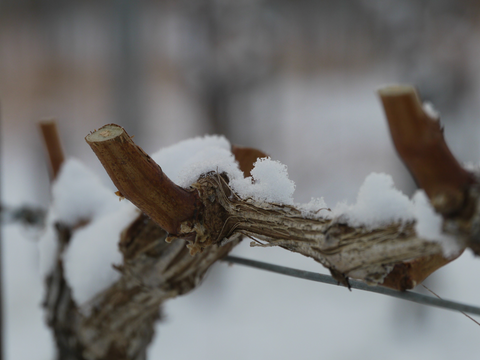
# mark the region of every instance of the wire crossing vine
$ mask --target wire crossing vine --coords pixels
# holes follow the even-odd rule
[[[303,210],[294,205],[271,202],[250,196],[242,196],[231,175],[220,171],[206,171],[188,187],[182,187],[173,182],[157,163],[136,144],[123,128],[111,123],[89,134],[85,139],[99,159],[118,190],[118,195],[128,199],[143,212],[121,229],[118,244],[122,255],[121,264],[115,266],[119,276],[108,286],[83,302],[76,301],[74,284],[70,281],[64,264],[72,236],[92,220],[83,218],[69,224],[56,223],[57,244],[54,256],[55,262],[47,277],[47,297],[45,303],[49,324],[54,332],[60,359],[144,359],[154,333],[154,323],[161,317],[159,305],[168,299],[187,293],[198,285],[210,266],[218,260],[224,258],[243,237],[253,238],[265,246],[276,246],[312,258],[328,268],[336,281],[350,288],[352,278],[371,285],[399,290],[411,289],[436,270],[459,256],[468,247],[476,254],[480,251],[478,182],[475,176],[461,167],[446,145],[438,119],[423,107],[415,90],[407,86],[395,86],[380,90],[379,94],[383,104],[395,147],[417,183],[426,193],[431,205],[441,220],[439,236],[446,237],[454,244],[455,251],[446,252],[441,242],[422,235],[417,226],[420,221],[392,222],[374,227],[353,225],[341,217],[305,216]],[[228,151],[233,155],[245,177],[249,176],[256,160],[265,156],[262,151],[234,146]]]

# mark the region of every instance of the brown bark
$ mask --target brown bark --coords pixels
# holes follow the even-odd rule
[[[462,167],[451,153],[444,139],[443,130],[438,119],[431,118],[424,110],[416,90],[410,86],[391,86],[379,90],[379,94],[382,101],[392,137],[396,150],[420,188],[424,189],[433,205],[438,212],[447,216],[457,214],[465,205],[470,185],[475,182],[473,176]]]
[[[44,120],[39,122],[39,127],[41,131],[45,146],[47,150],[50,168],[52,172],[52,180],[56,178],[60,170],[60,168],[64,160],[64,154],[59,135],[57,126],[56,121],[52,119],[53,120]]]
[[[459,257],[464,252],[461,252],[456,256],[447,259],[441,253],[425,256],[412,260],[406,261],[396,264],[380,285],[399,290],[412,289],[423,282],[427,277],[440,268]]]
[[[463,168],[452,154],[445,141],[439,119],[433,117],[425,111],[418,94],[414,87],[408,86],[389,86],[378,91],[380,95],[395,147],[400,157],[410,171],[418,186],[426,192],[433,206],[440,214],[456,223],[455,227],[463,227],[466,220],[469,236],[471,238],[471,220],[477,199],[471,192],[476,182],[474,176]],[[433,256],[427,256],[397,265],[384,281],[384,285],[396,288],[398,284],[410,284],[414,286],[422,282],[427,276],[456,258],[447,259],[440,254]]]
[[[239,164],[239,168],[243,171],[245,178],[251,175],[250,173],[254,166],[254,164],[258,159],[268,157],[265,153],[259,150],[253,148],[243,147],[233,145],[231,150],[236,160]]]
[[[85,139],[97,156],[120,193],[171,234],[180,234],[180,223],[193,218],[200,205],[196,193],[182,188],[173,183],[163,172],[161,168],[138,146],[132,140],[123,128],[114,124],[104,126],[88,135]]]

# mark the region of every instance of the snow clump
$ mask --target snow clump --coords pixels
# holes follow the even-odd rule
[[[443,220],[441,216],[435,212],[423,190],[417,190],[411,200],[396,188],[390,175],[375,173],[371,173],[365,180],[359,191],[356,203],[351,206],[341,202],[334,208],[333,215],[338,219],[344,221],[351,226],[363,226],[369,229],[394,223],[405,223],[415,221],[415,230],[418,236],[425,239],[440,243],[445,257],[455,256],[461,250],[460,246],[453,237],[443,233],[442,228]]]
[[[220,173],[225,172],[229,178],[229,184],[236,193],[243,199],[252,198],[258,201],[264,201],[281,204],[293,205],[293,195],[295,188],[295,184],[288,176],[287,167],[279,162],[266,158],[259,159],[255,164],[250,177],[244,178],[231,151],[231,145],[224,136],[204,136],[182,141],[170,147],[162,149],[151,156],[161,167],[166,175],[176,184],[183,187],[187,187],[198,180],[201,175],[213,171]]]
[[[450,257],[458,254],[462,249],[454,237],[447,235],[442,232],[442,225],[443,221],[442,216],[436,213],[434,209],[430,203],[426,194],[423,190],[419,190],[414,195],[412,199],[414,206],[414,213],[416,221],[415,230],[418,236],[431,241],[439,242],[442,246],[443,252],[445,257]]]
[[[219,173],[226,172],[231,180],[232,179],[243,177],[243,173],[240,170],[231,151],[231,146],[228,140],[222,136],[213,135],[213,136],[198,137],[182,141],[169,147],[162,149],[151,156],[154,161],[159,164],[164,172],[173,182],[182,187],[187,187],[198,180],[201,175],[211,171],[215,171]]]
[[[244,199],[251,198],[261,202],[265,201],[279,204],[294,205],[293,194],[295,190],[295,183],[289,179],[286,165],[268,158],[261,158],[256,161],[251,172],[251,176],[246,178],[235,178],[230,181],[230,185],[237,194]]]
[[[373,173],[367,176],[358,193],[356,203],[350,206],[345,203],[339,203],[334,209],[334,214],[347,219],[349,225],[354,226],[364,226],[368,228],[372,228],[386,225],[393,222],[405,222],[414,220],[413,205],[407,196],[394,187],[394,183],[391,176],[383,173]]]
[[[58,242],[56,236],[55,224],[59,223],[71,227],[86,223],[83,227],[74,232],[67,248],[63,255],[63,261],[66,279],[72,289],[72,295],[76,303],[80,305],[91,298],[97,293],[112,284],[119,279],[120,274],[113,268],[112,264],[121,264],[122,256],[118,248],[120,233],[139,213],[135,206],[127,201],[120,202],[114,192],[103,185],[97,176],[76,159],[70,159],[65,161],[58,176],[52,187],[52,205],[47,216],[47,227],[39,242],[40,270],[42,276],[46,276],[54,269],[58,247]]]

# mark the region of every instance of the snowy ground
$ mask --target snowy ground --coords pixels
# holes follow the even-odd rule
[[[165,319],[159,324],[155,340],[149,351],[150,359],[292,359],[346,359],[365,358],[372,359],[477,358],[478,326],[461,314],[408,303],[378,295],[300,280],[253,269],[219,263],[214,266],[203,284],[191,294],[170,301],[164,306]],[[296,78],[277,79],[238,100],[233,109],[238,116],[239,132],[244,138],[243,144],[258,147],[288,166],[290,177],[297,185],[295,202],[308,202],[311,197],[324,197],[329,207],[340,201],[354,202],[359,187],[370,172],[384,172],[392,175],[397,187],[410,195],[414,189],[412,182],[393,151],[379,102],[373,91],[380,85],[398,80],[387,71],[378,71],[371,75],[355,77],[329,75],[306,79]],[[35,234],[13,225],[3,227],[7,359],[52,359],[54,351],[51,337],[43,322],[41,309],[42,287]],[[27,203],[45,204],[46,195],[39,199],[36,193],[47,186],[47,171],[31,174],[28,169],[37,168],[40,149],[38,142],[31,148],[21,146],[23,139],[35,138],[34,129],[18,128],[4,129],[2,136],[2,198],[7,204],[16,205]],[[480,269],[480,263],[468,251],[461,258],[438,271],[428,281],[429,287],[445,298],[478,305],[480,281],[475,275]],[[148,152],[193,135],[203,135],[186,110],[195,106],[182,106],[182,118],[165,101],[163,111],[168,125],[158,138],[159,144],[150,143],[144,146]],[[246,240],[233,251],[234,255],[325,273],[324,269],[312,260],[276,248],[250,248]],[[479,130],[475,121],[469,121],[470,127],[464,125],[445,129],[447,138],[464,160],[477,160],[478,148],[467,152],[464,138],[478,138]],[[79,151],[79,157],[107,180],[92,155]],[[68,146],[72,152],[84,147],[84,132]],[[152,97],[150,109],[152,120],[158,103]],[[91,128],[103,125],[94,123]]]

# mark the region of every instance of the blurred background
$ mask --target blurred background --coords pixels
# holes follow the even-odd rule
[[[410,196],[416,187],[394,152],[375,89],[390,83],[409,83],[418,87],[424,100],[431,101],[441,113],[448,145],[462,162],[479,161],[480,67],[480,2],[472,0],[339,0],[335,1],[281,0],[196,0],[130,1],[2,0],[0,8],[1,202],[8,206],[49,207],[49,176],[37,121],[46,118],[57,118],[66,154],[81,159],[113,189],[107,175],[83,139],[91,130],[112,122],[123,126],[148,153],[190,137],[213,133],[225,135],[232,143],[259,148],[288,166],[290,177],[297,185],[295,200],[301,203],[322,195],[330,207],[341,201],[353,202],[365,177],[373,171],[391,174],[397,187]],[[300,280],[241,267],[216,264],[199,290],[165,304],[166,318],[160,324],[149,354],[151,359],[319,359],[372,359],[477,358],[479,326],[460,314]],[[53,342],[40,310],[44,287],[38,273],[37,230],[13,224],[2,225],[6,359],[54,359]],[[468,253],[428,278],[428,286],[445,298],[479,305],[480,285],[480,262]],[[310,259],[278,249],[249,248],[246,240],[233,254],[319,272],[326,271]]]

